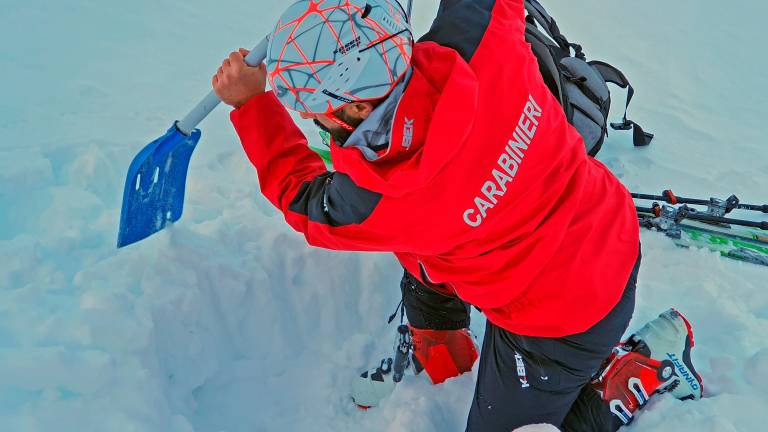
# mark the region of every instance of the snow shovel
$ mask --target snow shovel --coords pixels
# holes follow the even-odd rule
[[[212,90],[189,114],[180,121],[175,122],[166,133],[146,146],[133,160],[129,168],[125,184],[117,244],[119,248],[135,243],[165,228],[168,223],[176,222],[182,215],[186,178],[191,156],[201,136],[201,131],[195,128],[221,101]],[[269,38],[265,38],[244,58],[247,65],[256,66],[265,60]]]

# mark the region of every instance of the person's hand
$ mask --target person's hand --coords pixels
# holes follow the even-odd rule
[[[248,55],[249,51],[240,47],[239,51],[230,53],[212,78],[212,86],[217,96],[225,103],[235,108],[239,108],[249,101],[252,97],[265,92],[266,82],[266,67],[263,63],[254,67],[247,65],[243,58]]]

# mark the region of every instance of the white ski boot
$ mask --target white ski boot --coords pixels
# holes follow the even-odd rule
[[[609,405],[612,412],[626,424],[631,422],[637,410],[643,407],[654,393],[668,393],[681,400],[700,399],[703,393],[702,379],[696,372],[691,361],[690,352],[694,345],[693,333],[689,322],[676,309],[670,309],[648,323],[617,347],[593,380],[592,385]]]
[[[648,323],[629,338],[628,342],[634,346],[633,351],[642,353],[654,359],[663,363],[667,361],[671,362],[674,368],[674,372],[669,380],[665,382],[663,388],[676,398],[683,400],[699,400],[703,394],[703,384],[691,361],[691,350],[695,345],[692,328],[687,319],[675,309],[670,309]]]

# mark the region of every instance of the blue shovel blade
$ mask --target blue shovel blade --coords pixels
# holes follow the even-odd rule
[[[166,224],[176,222],[182,215],[186,178],[191,156],[201,136],[200,130],[195,129],[189,137],[180,132],[174,124],[165,134],[148,145],[136,156],[130,165],[125,184],[117,247],[123,247],[139,241],[165,228]]]

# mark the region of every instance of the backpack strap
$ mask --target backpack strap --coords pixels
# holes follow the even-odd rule
[[[611,123],[611,127],[615,130],[626,130],[633,129],[633,142],[636,147],[649,145],[654,137],[654,135],[643,130],[641,126],[627,118],[627,111],[630,103],[634,95],[634,89],[626,77],[620,70],[609,64],[601,61],[591,61],[587,62],[598,71],[606,82],[612,83],[624,89],[628,89],[627,97],[623,119],[622,123]]]
[[[574,49],[574,56],[582,60],[586,61],[586,57],[584,53],[581,45],[569,42],[567,38],[561,33],[555,20],[551,16],[537,0],[525,0],[524,4],[525,8],[528,13],[526,17],[526,22],[533,25],[537,24],[543,28],[547,34],[561,49],[570,54],[570,49]]]
[[[540,3],[536,0],[525,0],[524,3],[525,8],[528,13],[529,21],[533,20],[541,26],[548,34],[563,50],[568,51],[571,46],[566,37],[562,35],[556,21],[551,17]]]
[[[526,23],[526,40],[531,46],[531,48],[538,61],[540,71],[544,80],[551,92],[555,95],[562,106],[566,106],[560,75],[560,70],[557,64],[558,59],[553,55],[552,50],[562,52],[562,49],[552,40],[541,32],[535,23]]]

